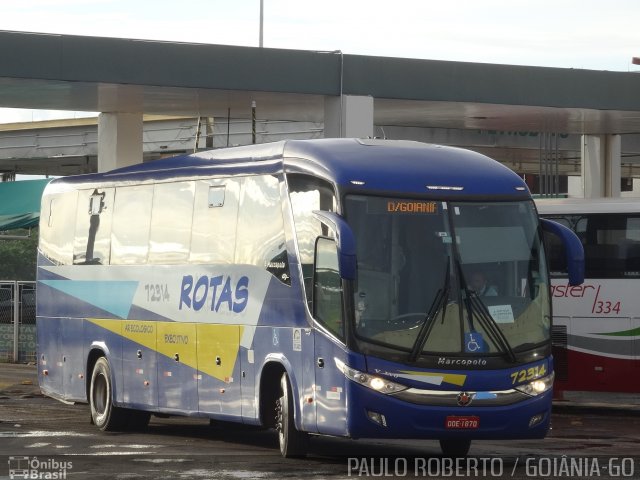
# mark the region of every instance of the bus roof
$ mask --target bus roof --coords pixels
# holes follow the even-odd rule
[[[399,193],[421,194],[436,193],[442,196],[486,195],[491,196],[528,197],[529,193],[525,183],[516,173],[492,159],[481,154],[467,150],[411,141],[364,139],[318,139],[314,140],[290,140],[271,143],[212,150],[139,164],[104,173],[75,176],[53,182],[94,183],[115,183],[210,175],[224,175],[226,170],[234,166],[233,171],[238,174],[238,167],[244,166],[248,173],[252,168],[267,173],[257,165],[270,166],[278,171],[314,173],[350,191],[391,191]]]
[[[626,198],[601,198],[597,199],[567,198],[553,199],[547,198],[535,200],[539,214],[577,214],[600,213],[621,213],[640,212],[640,198]]]

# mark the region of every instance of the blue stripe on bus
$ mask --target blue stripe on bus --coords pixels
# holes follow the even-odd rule
[[[86,281],[64,280],[41,280],[42,283],[73,297],[112,314],[120,318],[127,318],[133,302],[133,298],[138,286],[138,281]]]

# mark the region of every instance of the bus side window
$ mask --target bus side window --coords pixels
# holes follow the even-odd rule
[[[149,263],[156,264],[181,264],[186,262],[189,255],[195,186],[195,182],[177,182],[173,183],[164,183],[156,184],[154,188],[153,204],[151,215],[149,256]]]
[[[290,276],[289,263],[287,254],[278,177],[268,175],[244,177],[240,197],[236,244],[235,263],[254,265],[264,269],[286,285],[290,285]]]
[[[234,261],[236,245],[236,227],[238,219],[238,209],[240,193],[241,180],[227,178],[219,179],[204,180],[196,182],[189,262],[201,264],[232,264]]]
[[[111,264],[146,264],[149,246],[149,235],[151,219],[151,213],[154,185],[149,185],[116,187],[111,238]]]
[[[40,247],[42,254],[56,264],[63,265],[72,263],[77,201],[77,191],[71,191],[47,197],[43,203],[44,207],[42,214],[42,220],[40,226]]]
[[[315,264],[313,280],[313,314],[315,319],[340,338],[344,338],[344,325],[342,315],[342,286],[339,271],[337,247],[333,239],[325,237],[317,237],[315,249]]]
[[[114,203],[114,188],[108,188],[102,189],[93,188],[86,190],[78,191],[78,206],[76,214],[76,223],[73,253],[73,263],[83,265],[106,265],[110,263],[111,231],[112,215]]]
[[[310,311],[312,308],[314,251],[316,238],[329,233],[321,223],[313,214],[313,210],[320,210],[336,212],[337,203],[333,188],[328,182],[312,176],[300,174],[287,174],[287,181],[294,222],[306,297]]]

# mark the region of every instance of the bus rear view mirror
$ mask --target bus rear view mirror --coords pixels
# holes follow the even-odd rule
[[[331,228],[335,233],[335,237],[338,253],[338,262],[340,277],[349,280],[355,280],[356,276],[356,253],[355,240],[352,229],[341,216],[332,212],[315,210],[313,213],[320,221]]]
[[[564,248],[568,274],[569,284],[573,286],[582,284],[584,281],[584,250],[581,242],[572,230],[554,221],[546,219],[540,219],[541,225],[544,231],[554,235],[560,239]]]

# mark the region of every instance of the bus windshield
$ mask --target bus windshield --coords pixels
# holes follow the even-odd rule
[[[550,337],[550,311],[546,267],[536,213],[532,201],[481,203],[402,199],[352,195],[346,197],[346,216],[356,236],[358,274],[354,290],[355,332],[361,340],[409,353],[409,359],[415,361],[421,356],[434,354],[501,355],[515,362],[515,354],[544,344]]]

